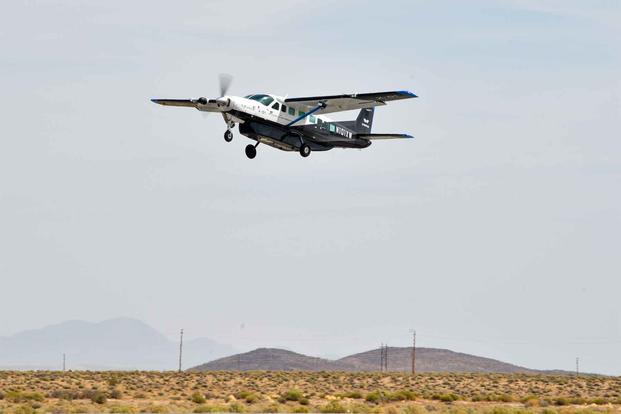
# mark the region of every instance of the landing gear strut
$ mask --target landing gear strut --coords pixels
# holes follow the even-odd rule
[[[245,147],[245,152],[246,156],[250,159],[254,159],[255,158],[257,153],[255,145],[250,144]]]
[[[231,142],[233,138],[233,134],[230,129],[226,129],[228,130],[224,133],[224,140],[227,142]]]
[[[299,151],[301,156],[303,157],[307,157],[309,156],[311,152],[311,148],[306,144],[302,144]]]

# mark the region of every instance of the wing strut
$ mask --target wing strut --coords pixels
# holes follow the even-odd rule
[[[291,126],[296,123],[308,116],[319,110],[324,108],[327,106],[325,102],[320,102],[316,107],[302,115],[299,116],[286,125],[287,126]]]

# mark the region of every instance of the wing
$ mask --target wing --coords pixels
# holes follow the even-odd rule
[[[414,137],[413,136],[406,134],[356,134],[356,137],[370,140],[387,139],[411,139]]]
[[[194,107],[196,107],[198,103],[194,100],[188,99],[151,99],[151,101],[157,104],[167,106]]]
[[[197,99],[150,99],[154,103],[166,106],[187,107],[195,108],[200,111],[213,112],[219,112],[219,107],[217,101],[213,99],[208,100],[204,98]]]
[[[290,98],[285,99],[285,102],[295,104],[303,105],[311,107],[319,105],[323,103],[327,106],[317,111],[319,113],[327,113],[368,108],[383,105],[390,101],[412,98],[418,97],[414,93],[407,91],[390,91],[386,92],[382,92],[355,94],[349,94],[325,96]]]

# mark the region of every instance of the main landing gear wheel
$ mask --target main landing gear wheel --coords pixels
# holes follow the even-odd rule
[[[227,130],[224,134],[224,140],[227,142],[231,142],[233,138],[233,133],[229,130]]]
[[[303,144],[300,148],[300,155],[303,157],[307,157],[309,156],[311,152],[311,148],[306,144]]]
[[[254,145],[250,144],[245,147],[245,153],[248,158],[251,159],[255,158],[257,153],[256,148]]]

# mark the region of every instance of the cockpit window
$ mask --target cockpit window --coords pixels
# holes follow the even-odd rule
[[[250,95],[246,98],[257,101],[264,105],[268,106],[275,100],[271,96],[263,94],[258,94],[254,95]]]

